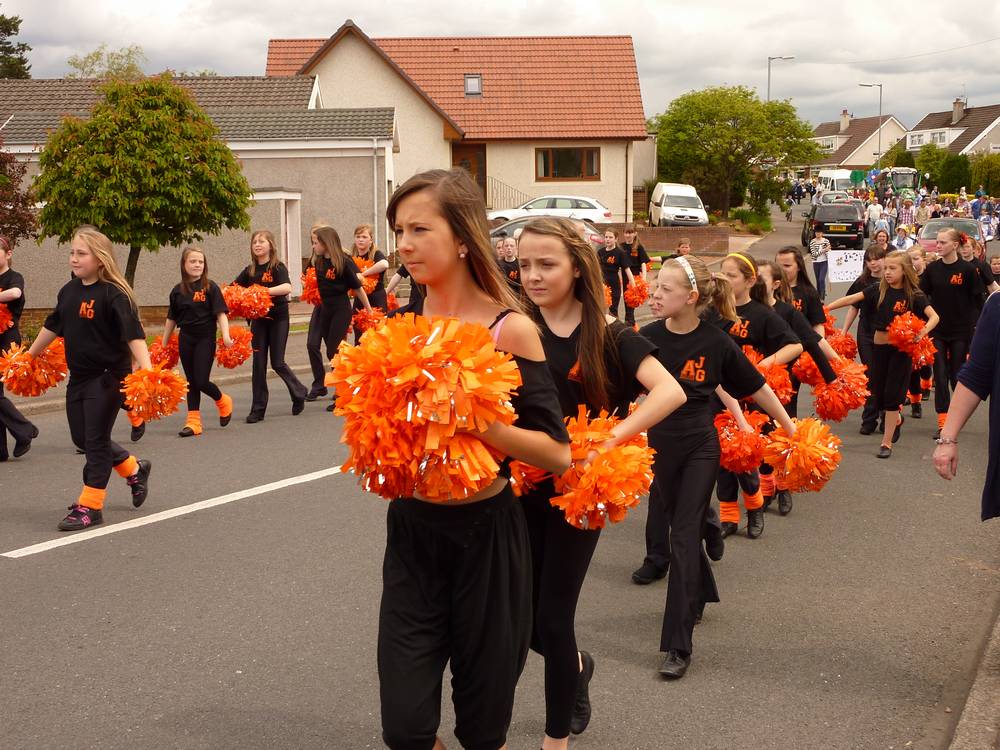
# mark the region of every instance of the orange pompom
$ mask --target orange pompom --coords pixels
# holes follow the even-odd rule
[[[889,343],[901,351],[913,356],[919,343],[918,337],[924,326],[924,322],[912,312],[907,312],[894,317],[887,330]]]
[[[170,336],[166,348],[162,344],[162,339],[158,338],[149,346],[149,353],[152,364],[163,364],[165,368],[171,369],[175,367],[179,360],[179,336],[175,333]]]
[[[13,316],[10,312],[8,307],[5,303],[0,303],[0,334],[13,327],[14,323]]]
[[[364,332],[378,325],[386,319],[385,313],[379,308],[375,307],[369,312],[363,308],[352,316],[352,323],[357,331]]]
[[[799,381],[814,387],[824,380],[814,360],[811,355],[807,353],[803,353],[797,359],[791,371]]]
[[[515,495],[521,496],[534,489],[542,482],[551,477],[551,473],[539,468],[520,461],[515,460],[510,463],[511,480],[511,485]]]
[[[341,441],[349,446],[349,456],[342,469],[357,473],[366,489],[387,498],[419,495],[436,502],[467,498],[494,482],[499,470],[496,456],[475,435],[497,420],[510,425],[516,416],[510,403],[511,394],[521,385],[520,373],[511,355],[497,351],[487,328],[449,318],[430,318],[408,314],[392,318],[367,332],[356,347],[343,341],[325,382],[337,390],[336,413],[345,418]]]
[[[400,307],[399,303],[395,294],[390,291],[387,295],[387,311],[390,312],[395,310]]]
[[[577,417],[567,419],[567,426],[571,439],[572,464],[567,471],[555,479],[555,490],[558,494],[551,498],[552,506],[562,509],[569,524],[581,529],[600,529],[608,522],[614,523],[622,521],[629,509],[638,505],[642,496],[648,492],[653,477],[652,470],[654,450],[647,445],[643,435],[605,450],[603,445],[612,438],[612,429],[619,420],[603,411],[595,419],[588,419],[586,406],[580,405]],[[587,456],[596,451],[596,457],[589,461]]]
[[[260,285],[255,284],[248,287],[243,287],[233,284],[223,288],[222,292],[231,317],[242,317],[248,319],[259,319],[267,316],[273,305],[273,301],[267,289]]]
[[[153,421],[174,413],[187,391],[187,382],[182,376],[173,370],[165,369],[163,365],[155,365],[151,370],[141,369],[126,376],[121,391],[125,396],[125,404],[132,415],[145,421]]]
[[[824,322],[824,337],[828,338],[834,335],[838,330],[836,320],[831,314],[828,307],[824,306],[825,319]]]
[[[775,364],[764,366],[760,364],[764,358],[762,354],[749,345],[743,345],[743,350],[748,359],[755,365],[782,404],[787,404],[791,401],[794,391],[787,368],[783,365]]]
[[[935,355],[937,350],[930,336],[925,336],[919,341],[911,354],[913,370],[917,370],[925,366],[933,366]]]
[[[321,298],[319,294],[315,268],[310,268],[301,276],[302,286],[302,291],[300,297],[300,301],[316,306],[321,304]]]
[[[361,276],[359,273],[359,277],[362,282],[362,287],[366,294],[372,294],[377,287],[380,274],[372,276]],[[357,257],[353,258],[355,264],[361,273],[363,273],[374,265],[374,261]]]
[[[827,341],[837,354],[841,357],[848,360],[854,360],[858,354],[858,347],[857,342],[851,334],[836,331],[827,336]]]
[[[12,345],[0,355],[0,380],[9,391],[20,396],[37,397],[64,379],[67,374],[64,342],[62,338],[56,338],[37,358],[30,355],[24,345]]]
[[[831,432],[829,427],[815,418],[793,420],[797,431],[790,437],[781,426],[769,434],[769,442],[764,454],[764,460],[774,468],[776,479],[785,483],[790,492],[819,491],[831,478],[841,459],[839,448],[841,440]]]
[[[252,334],[247,328],[240,326],[230,326],[229,332],[233,345],[227,348],[221,336],[217,339],[216,362],[221,366],[228,369],[236,368],[246,362],[252,355]]]
[[[761,428],[769,421],[769,417],[761,412],[744,410],[743,414],[754,431],[747,432],[740,428],[733,414],[726,410],[716,415],[714,422],[719,438],[721,454],[720,465],[725,469],[735,473],[746,473],[756,468],[762,463],[764,450],[767,444],[767,438],[761,434]]]
[[[862,407],[870,394],[868,388],[867,367],[852,360],[843,359],[830,361],[838,378],[829,384],[821,381],[814,388],[814,404],[816,413],[821,419],[840,422],[853,410]]]
[[[633,284],[629,286],[624,293],[625,304],[629,307],[634,308],[638,308],[648,300],[649,294],[649,288],[645,279],[640,276],[635,276]]]
[[[604,284],[603,287],[604,293],[605,305],[610,308],[613,301],[610,285]]]

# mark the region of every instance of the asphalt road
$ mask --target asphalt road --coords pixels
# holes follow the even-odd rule
[[[207,407],[205,435],[179,439],[180,415],[151,426],[136,453],[153,461],[150,498],[140,511],[132,509],[124,483],[114,477],[103,526],[76,536],[78,542],[15,558],[0,556],[0,748],[381,748],[374,647],[384,536],[384,501],[361,492],[351,476],[327,476],[157,521],[157,513],[339,465],[344,456],[338,421],[316,402],[295,418],[280,383],[272,383],[271,407],[264,423],[218,428]],[[645,588],[632,585],[629,574],[642,560],[644,507],[603,535],[583,592],[577,620],[580,645],[596,655],[593,723],[573,747],[611,749],[945,748],[1000,602],[1000,525],[978,522],[979,497],[986,460],[985,408],[963,433],[960,475],[950,484],[937,479],[931,464],[933,417],[908,421],[891,461],[876,460],[878,438],[858,436],[856,416],[835,428],[844,439],[842,468],[822,493],[798,496],[790,517],[769,514],[762,539],[732,538],[715,570],[724,602],[710,607],[696,632],[694,663],[683,681],[665,684],[656,673],[665,581]],[[74,455],[61,412],[35,416],[42,433],[26,458],[0,466],[0,554],[69,537],[54,528],[79,489],[82,457]],[[541,660],[532,654],[520,684],[510,740],[511,749],[538,748],[544,725]],[[238,418],[247,412],[249,385],[231,386]],[[787,241],[780,231],[752,248],[761,257]],[[442,731],[451,738],[450,701],[446,699]],[[120,418],[115,435],[127,444],[128,422]],[[151,516],[154,522],[135,527],[115,525]]]

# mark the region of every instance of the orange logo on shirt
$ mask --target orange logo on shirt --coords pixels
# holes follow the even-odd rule
[[[899,314],[907,312],[908,306],[907,302],[904,300],[899,300],[894,304],[893,308],[893,312]]]
[[[689,359],[682,369],[679,377],[686,380],[700,383],[705,381],[706,376],[704,368],[705,362],[705,357],[701,356],[697,360]]]
[[[606,263],[611,265],[615,265],[616,260],[615,256],[611,255],[609,255],[606,259]]]
[[[94,306],[95,300],[92,299],[88,302],[81,302],[79,313],[79,317],[89,319],[94,319]]]
[[[272,271],[268,270],[263,273],[261,280],[263,282],[269,283],[273,282],[273,277],[271,272]]]
[[[206,302],[206,297],[205,293],[202,289],[198,291],[195,291],[192,298],[194,302]]]
[[[638,253],[637,249],[633,249],[631,252],[631,256],[633,257],[637,257],[638,255]]]
[[[578,361],[574,363],[567,376],[568,379],[577,382],[582,382],[582,375],[580,362]]]
[[[508,272],[508,276],[511,280],[515,280],[515,281],[519,279],[519,274],[518,270],[512,270]]]
[[[963,276],[960,272],[952,275],[950,279],[950,285],[961,285],[963,282]]]
[[[796,299],[792,302],[794,308],[798,311],[802,312],[803,306],[802,300]]]
[[[749,330],[750,322],[749,320],[739,319],[730,329],[730,335],[737,339],[745,339],[749,337]]]
[[[334,269],[330,267],[325,274],[325,278],[332,280],[336,280],[336,273]]]

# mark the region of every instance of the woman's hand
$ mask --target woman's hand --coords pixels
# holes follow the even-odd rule
[[[224,337],[223,335],[223,342],[225,347],[228,348],[232,347],[234,342],[233,341],[229,335],[225,335]]]
[[[958,449],[957,444],[952,443],[950,444],[939,444],[936,448],[933,455],[934,466],[939,476],[946,480],[951,480],[956,476],[958,463]]]

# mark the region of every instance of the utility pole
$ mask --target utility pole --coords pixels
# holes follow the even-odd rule
[[[796,58],[793,56],[767,56],[767,102],[769,102],[771,97],[771,64],[773,60],[792,60]]]
[[[878,158],[876,164],[880,161],[882,155],[881,142],[882,114],[882,105],[883,83],[860,83],[859,86],[864,87],[873,88],[877,87],[879,90],[879,104],[878,127],[878,149],[877,154]]]

